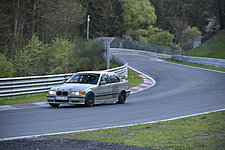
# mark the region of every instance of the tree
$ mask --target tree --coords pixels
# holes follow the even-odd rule
[[[208,3],[209,11],[213,12],[211,13],[211,17],[209,18],[213,18],[215,17],[219,24],[220,28],[220,30],[224,29],[225,27],[225,1],[223,0],[209,0]]]
[[[33,35],[32,38],[24,48],[18,51],[16,56],[14,60],[14,64],[16,71],[17,75],[21,76],[36,75],[41,75],[45,74],[46,70],[46,60],[45,58],[46,54],[45,47],[42,41],[40,41],[38,37],[35,35]]]
[[[149,1],[150,0],[142,0],[138,1],[134,0],[120,0],[124,9],[123,18],[124,18],[124,22],[123,24],[125,28],[126,26],[126,30],[129,35],[130,33],[132,37],[133,35],[132,39],[138,39],[138,38],[135,32],[140,29],[145,29],[154,24],[156,20],[155,10],[154,8]]]
[[[182,34],[183,31],[189,26],[195,26],[199,28],[201,32],[204,32],[206,27],[208,23],[207,18],[211,17],[210,16],[209,5],[209,1],[201,0],[150,0],[155,8],[157,17],[156,26],[165,30],[167,30],[171,33],[175,35],[175,41],[178,42],[180,41]]]
[[[122,25],[123,21],[123,15],[122,17],[123,9],[121,3],[117,0],[97,0],[99,1],[93,0],[80,0],[81,3],[85,10],[86,14],[87,15],[85,16],[90,15],[91,22],[90,23],[90,36],[91,38],[105,36],[122,36],[124,33],[124,29]]]
[[[71,65],[71,60],[72,62],[74,58],[71,58],[72,54],[73,54],[74,44],[62,38],[56,38],[50,43],[52,44],[48,45],[47,52],[47,56],[46,54],[47,59],[46,63],[47,63],[48,68],[47,70],[48,74],[52,74],[67,73],[71,72],[76,71],[76,67],[75,65]]]

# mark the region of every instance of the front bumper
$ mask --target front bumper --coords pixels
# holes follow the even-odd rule
[[[128,97],[129,96],[131,91],[129,90],[131,89],[127,90],[126,91],[126,97]]]
[[[78,96],[80,97],[76,96],[66,96],[62,99],[58,99],[57,96],[53,95],[47,95],[47,101],[48,103],[59,104],[85,104],[85,96]]]

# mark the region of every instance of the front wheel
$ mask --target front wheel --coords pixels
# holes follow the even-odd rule
[[[123,92],[119,92],[121,93],[119,94],[117,103],[120,104],[124,104],[126,100],[126,92],[125,91],[121,91]]]
[[[49,103],[50,106],[55,108],[59,107],[60,104]]]
[[[87,94],[85,100],[85,105],[89,107],[92,107],[94,104],[94,93],[90,92],[88,93]]]

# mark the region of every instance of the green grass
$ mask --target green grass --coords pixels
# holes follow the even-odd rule
[[[214,70],[221,71],[225,72],[225,68],[222,68],[210,66],[203,65],[194,63],[190,63],[186,62],[176,61],[171,59],[165,58],[164,60],[168,61],[169,62],[181,64],[186,65],[197,67],[202,68]]]
[[[138,86],[143,83],[143,78],[139,77],[138,74],[133,71],[129,69],[128,70],[128,78],[130,86],[130,88]]]
[[[20,96],[15,97],[11,98],[6,98],[0,99],[0,105],[7,105],[18,104],[27,103],[38,102],[42,102],[46,101],[46,97],[47,93],[44,93],[40,94],[36,94]],[[132,87],[140,85],[142,82],[143,84],[143,80],[142,78],[138,76],[138,74],[130,70],[128,70],[128,79],[130,82],[130,87]],[[114,64],[113,66],[116,67],[118,66]]]
[[[42,93],[40,94],[36,94],[28,95],[13,97],[6,98],[0,99],[0,105],[8,105],[17,104],[28,103],[37,102],[41,102],[46,101],[46,97],[47,93]]]
[[[225,146],[225,110],[220,112],[212,113],[198,116],[185,118],[177,120],[161,122],[156,123],[152,124],[138,125],[129,127],[106,129],[102,129],[94,131],[90,131],[59,135],[49,136],[51,138],[63,138],[78,139],[98,141],[104,142],[117,143],[127,145],[132,145],[142,147],[149,147],[155,149],[210,149],[223,150]]]
[[[198,47],[190,51],[185,55],[187,56],[204,57],[216,58],[223,59],[225,59],[225,35],[221,35],[217,36],[207,41]]]

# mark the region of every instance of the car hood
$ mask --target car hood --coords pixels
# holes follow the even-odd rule
[[[53,88],[51,88],[51,90],[62,91],[82,91],[86,89],[86,88],[90,88],[96,85],[90,84],[82,84],[68,83],[64,83],[63,85],[57,86]]]

